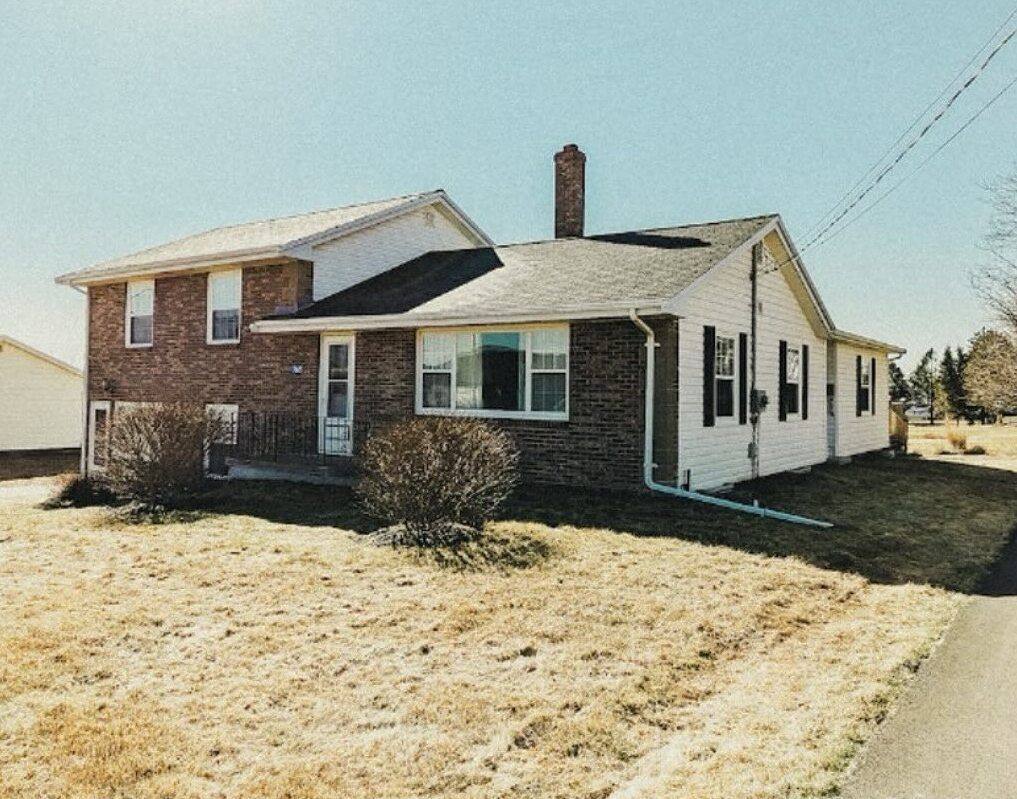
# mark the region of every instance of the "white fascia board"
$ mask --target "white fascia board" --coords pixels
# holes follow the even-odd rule
[[[798,252],[783,223],[782,218],[778,215],[776,222],[776,230],[785,248],[790,254],[792,264],[810,296],[825,326],[828,333],[834,330],[835,326],[829,313]]]
[[[284,255],[277,246],[224,252],[209,256],[205,255],[170,259],[138,265],[128,265],[112,270],[90,272],[82,271],[65,274],[55,278],[55,282],[62,285],[79,286],[95,285],[106,282],[120,281],[126,278],[145,277],[152,275],[190,271],[252,261],[279,259],[289,260],[290,256]]]
[[[836,343],[849,345],[897,354],[904,354],[908,351],[902,347],[838,329],[834,329],[830,335],[830,339]]]
[[[392,314],[369,316],[319,317],[300,319],[286,319],[264,320],[252,323],[249,328],[252,333],[297,333],[356,330],[486,325],[616,318],[627,318],[634,306],[640,315],[658,315],[665,312],[658,301],[649,301],[644,303],[628,303],[621,305],[564,308],[548,311],[479,314],[458,316],[454,314]]]
[[[382,223],[439,202],[482,243],[493,246],[493,241],[454,204],[441,189],[422,194],[394,207],[367,216],[290,242],[280,248],[283,253],[306,260],[313,260],[313,248],[321,244]]]

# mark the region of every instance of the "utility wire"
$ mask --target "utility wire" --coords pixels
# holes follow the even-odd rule
[[[1017,35],[1017,28],[1014,28],[989,54],[978,69],[957,89],[947,102],[925,126],[889,164],[882,169],[873,181],[824,227],[804,245],[803,250],[808,248],[822,238],[846,216],[894,170],[913,149],[943,117],[961,95],[978,79],[998,53]]]
[[[904,139],[961,78],[976,61],[981,54],[986,50],[1017,14],[1017,6],[1014,9],[954,77],[926,107],[914,119],[911,123],[868,169],[837,201],[830,209],[811,226],[807,229],[804,239],[808,240],[832,214],[836,212],[848,197],[852,195],[879,167],[885,160]]]
[[[941,144],[913,170],[892,187],[885,192],[837,230],[818,243],[820,245],[830,241],[865,215],[922,169],[937,155],[954,140],[1007,92],[1017,84],[1016,76],[974,114],[963,125]]]

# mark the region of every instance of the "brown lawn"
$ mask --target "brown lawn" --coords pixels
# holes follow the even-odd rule
[[[753,491],[787,509],[826,514],[838,526],[827,532],[690,507],[670,499],[564,493],[522,496],[489,531],[488,543],[437,558],[378,548],[354,531],[365,529],[344,491],[253,485],[222,490],[213,512],[160,525],[117,525],[104,509],[39,510],[30,491],[0,491],[0,797],[498,797],[775,797],[828,795],[854,754],[939,637],[1017,520],[1017,479],[1003,472],[921,460],[874,460],[761,483]]]

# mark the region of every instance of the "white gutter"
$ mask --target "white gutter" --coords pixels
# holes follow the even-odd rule
[[[629,315],[632,304],[621,305],[612,304],[564,307],[540,311],[497,313],[478,315],[456,315],[447,311],[426,314],[422,313],[381,314],[370,316],[321,317],[268,319],[254,322],[248,327],[252,333],[296,333],[403,328],[444,327],[541,322],[558,322],[571,320],[621,318]],[[662,313],[659,301],[649,300],[645,304],[639,303],[639,313],[654,314]]]
[[[637,309],[631,308],[628,317],[646,335],[646,369],[644,415],[644,445],[643,476],[645,484],[650,490],[689,500],[762,517],[776,519],[797,524],[828,528],[833,526],[831,523],[761,507],[757,502],[751,505],[655,482],[653,476],[654,463],[653,458],[655,366],[655,350],[657,346],[653,330],[638,314]]]

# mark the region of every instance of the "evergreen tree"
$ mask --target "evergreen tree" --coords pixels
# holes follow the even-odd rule
[[[935,366],[935,355],[934,350],[930,348],[923,356],[912,372],[909,381],[913,401],[920,405],[927,405],[929,409],[929,419],[930,423],[935,421],[935,390],[938,377],[937,370]]]
[[[891,401],[898,402],[908,402],[911,398],[911,391],[905,376],[897,363],[890,360],[888,366],[890,387],[889,388]]]
[[[963,377],[959,361],[962,351],[959,347],[956,359],[952,350],[948,345],[944,352],[939,371],[939,381],[942,386],[942,397],[940,405],[941,410],[949,414],[956,419],[967,417],[967,405]]]

